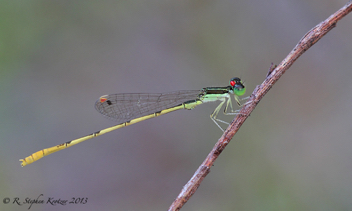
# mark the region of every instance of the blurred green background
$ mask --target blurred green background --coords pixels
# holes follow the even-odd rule
[[[95,111],[94,103],[101,95],[128,92],[165,92],[187,89],[199,89],[209,86],[227,86],[230,78],[237,76],[245,81],[248,95],[263,81],[271,62],[278,64],[289,53],[304,34],[344,5],[347,1],[338,0],[264,1],[255,0],[239,1],[182,0],[176,1],[0,1],[0,112],[1,118],[0,125],[0,210],[27,210],[29,205],[4,204],[3,199],[19,197],[22,202],[26,197],[35,199],[42,193],[44,201],[51,197],[57,199],[88,198],[88,204],[48,205],[34,204],[30,210],[166,210],[207,155],[222,133],[208,117],[217,104],[205,104],[192,111],[179,111],[127,127],[53,154],[23,168],[18,160],[38,151],[91,133],[115,124]],[[335,28],[301,57],[264,98],[219,158],[198,190],[181,210],[352,210],[352,117],[351,113],[352,19],[351,14],[337,24]],[[232,117],[221,117],[230,122]]]

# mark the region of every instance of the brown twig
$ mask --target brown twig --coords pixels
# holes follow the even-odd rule
[[[336,26],[337,21],[338,21],[352,11],[352,0],[350,0],[347,4],[324,21],[317,25],[306,34],[303,37],[285,59],[274,69],[270,68],[267,76],[263,83],[255,88],[248,101],[242,108],[239,115],[237,115],[223,134],[214,147],[192,177],[183,188],[178,196],[169,208],[169,211],[180,210],[182,207],[196,191],[202,181],[210,171],[211,167],[217,158],[227,145],[260,101],[264,96],[292,64],[306,51],[332,29]]]

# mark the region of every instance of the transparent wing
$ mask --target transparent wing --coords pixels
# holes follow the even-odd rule
[[[202,91],[198,90],[179,91],[167,93],[156,93],[152,94],[144,93],[132,93],[114,94],[102,96],[101,98],[96,101],[95,106],[96,110],[105,116],[120,123],[126,122],[136,118],[151,114],[169,108],[179,105],[185,102],[198,99],[198,98]],[[102,98],[106,99],[103,103],[101,100]]]

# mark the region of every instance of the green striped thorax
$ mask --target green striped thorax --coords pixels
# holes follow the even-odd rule
[[[245,94],[246,90],[246,89],[242,82],[240,78],[236,77],[235,77],[230,80],[230,84],[233,89],[233,93],[238,96],[241,96]]]

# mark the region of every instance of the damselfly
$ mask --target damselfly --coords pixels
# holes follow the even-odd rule
[[[246,89],[240,78],[236,77],[230,80],[230,85],[225,87],[209,87],[198,90],[169,92],[169,93],[150,94],[146,93],[129,93],[105,95],[96,100],[95,107],[97,111],[111,119],[119,121],[119,124],[96,132],[86,136],[49,148],[41,150],[29,156],[24,159],[20,159],[22,167],[34,162],[52,153],[56,152],[92,138],[96,137],[114,130],[134,124],[138,122],[165,114],[174,111],[182,109],[190,110],[201,104],[209,102],[220,101],[221,102],[212,113],[210,116],[216,125],[223,131],[218,122],[229,124],[227,122],[217,119],[217,116],[223,105],[226,103],[224,110],[224,114],[229,115],[233,115],[237,114],[233,109],[231,95],[233,95],[238,105],[241,105],[239,96],[241,96],[245,94]],[[227,112],[229,107],[232,112]]]

